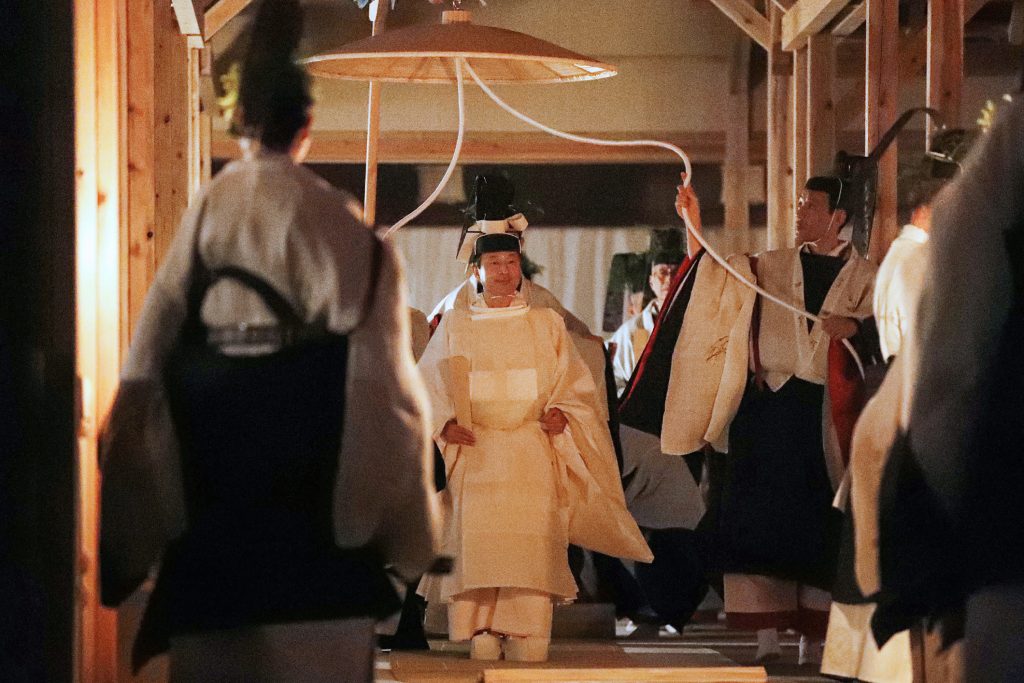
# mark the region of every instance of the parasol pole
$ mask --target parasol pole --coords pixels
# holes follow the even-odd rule
[[[380,132],[380,89],[383,83],[370,79],[368,102],[366,155],[364,187],[364,223],[372,228],[376,222],[379,140]],[[376,36],[384,32],[390,7],[390,0],[375,0],[376,10],[372,28],[372,36]]]

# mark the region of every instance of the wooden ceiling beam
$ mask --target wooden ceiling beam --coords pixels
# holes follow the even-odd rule
[[[542,133],[468,133],[459,160],[465,164],[496,163],[532,164],[541,163],[567,164],[576,163],[643,163],[678,162],[678,158],[665,149],[642,147],[601,147],[557,139]],[[379,163],[445,164],[450,160],[454,144],[454,132],[383,132],[379,145]],[[647,132],[622,133],[612,136],[600,133],[582,133],[589,136],[631,139],[655,137],[673,143],[687,151],[694,163],[722,163],[725,156],[726,137],[724,132],[672,132],[656,133]],[[364,164],[366,135],[364,131],[314,131],[307,163],[341,163]],[[237,142],[219,130],[212,136],[212,158],[233,159],[240,156]],[[765,159],[765,133],[753,133],[750,139],[750,163],[763,163]]]
[[[809,37],[819,33],[849,4],[850,0],[799,0],[784,14],[782,22],[782,46],[784,50],[792,51],[805,47]]]
[[[849,36],[861,27],[866,19],[867,4],[866,0],[859,5],[855,7],[853,11],[838,23],[833,32],[836,36]],[[964,21],[965,23],[971,20],[989,0],[964,0]],[[1022,0],[1015,0],[1016,4],[1021,4]],[[923,27],[920,31],[924,31]]]
[[[251,4],[252,0],[217,0],[204,11],[203,37],[207,42],[232,19],[244,10],[247,6]],[[203,5],[210,5],[202,0],[193,0],[193,2]]]
[[[765,50],[770,50],[770,27],[768,19],[746,0],[709,0],[745,33]]]
[[[851,10],[845,17],[840,20],[832,31],[833,35],[840,37],[845,37],[850,35],[866,22],[867,10],[867,4],[866,0],[862,0],[859,4],[853,6]]]
[[[927,32],[924,27],[900,38],[898,50],[898,61],[899,81],[905,83],[924,74],[926,68],[927,38]],[[849,118],[856,116],[862,109],[862,92],[856,88],[850,91],[836,103],[836,112],[850,112]],[[964,8],[963,19],[964,24],[970,21],[985,4],[988,0],[964,0]]]

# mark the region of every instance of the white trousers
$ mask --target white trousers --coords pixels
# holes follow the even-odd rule
[[[553,604],[551,594],[527,589],[502,587],[475,589],[453,596],[448,606],[448,616],[449,640],[456,642],[470,640],[476,633],[488,631],[503,635],[550,638],[552,624]]]

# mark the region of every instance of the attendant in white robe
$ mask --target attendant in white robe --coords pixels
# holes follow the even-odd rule
[[[118,395],[101,439],[102,496],[101,559],[105,603],[116,604],[144,580],[163,554],[164,563],[136,645],[135,668],[171,643],[171,681],[246,680],[254,681],[371,680],[375,620],[398,606],[384,572],[385,563],[400,577],[418,577],[438,554],[440,517],[433,491],[426,393],[412,360],[403,270],[396,249],[363,225],[357,202],[299,164],[308,146],[310,99],[305,75],[283,51],[284,62],[247,62],[243,72],[244,130],[252,136],[246,157],[227,166],[193,199],[148,292],[121,374]],[[209,491],[197,497],[195,468],[185,469],[163,375],[189,315],[198,263],[211,272],[228,266],[243,268],[271,288],[307,327],[347,337],[343,411],[322,429],[340,435],[333,481],[317,481],[317,524],[324,534],[307,543],[295,529],[271,536],[269,527],[289,517],[301,503],[264,504],[259,496],[238,519],[208,504]],[[210,343],[227,355],[262,355],[281,347],[280,319],[254,290],[229,278],[210,286],[199,313]],[[350,582],[316,586],[281,577],[304,576],[306,563],[280,551],[269,558],[283,573],[270,575],[248,562],[237,568],[233,550],[260,555],[260,547],[291,548],[293,544],[330,564],[338,556],[355,558]],[[294,29],[296,42],[301,28],[297,3],[276,0],[259,5],[252,44],[262,46],[268,31]],[[185,546],[210,550],[219,557],[192,553],[191,564],[180,565],[159,609],[153,606],[168,571],[168,558]],[[254,584],[272,588],[274,595],[302,594],[311,604],[271,603],[267,592],[238,590]],[[251,471],[237,472],[237,481],[259,480],[273,454],[258,454]],[[244,498],[220,462],[203,462],[202,467],[220,467],[223,477],[213,489]],[[245,432],[286,431],[287,425],[250,424]],[[239,532],[217,536],[210,519]],[[315,456],[331,463],[330,441]],[[301,484],[277,481],[285,491]],[[374,576],[374,585],[364,584],[361,576]]]
[[[850,469],[851,490],[849,510],[853,520],[854,567],[840,567],[840,573],[855,571],[857,587],[848,590],[854,594],[844,600],[838,597],[832,605],[821,671],[826,674],[876,683],[909,683],[913,678],[909,632],[900,632],[880,649],[869,626],[877,604],[864,596],[876,596],[880,587],[878,577],[878,494],[889,449],[895,437],[902,396],[901,390],[903,369],[894,367],[877,394],[869,401],[857,423],[851,448]],[[873,304],[883,359],[891,361],[900,356],[905,341],[912,332],[926,272],[928,239],[931,227],[932,201],[947,180],[921,179],[911,194],[914,207],[910,219],[889,249],[878,271]]]
[[[673,278],[682,258],[682,254],[668,251],[661,251],[654,254],[651,261],[651,270],[648,282],[654,297],[641,312],[621,325],[612,336],[608,344],[609,348],[615,347],[612,362],[617,394],[621,395],[653,331],[657,317],[665,302]]]
[[[471,640],[473,658],[542,661],[547,658],[553,603],[574,600],[577,588],[568,565],[567,550],[569,542],[611,555],[649,562],[652,556],[625,504],[610,436],[604,421],[593,408],[596,389],[559,316],[551,310],[530,308],[519,292],[520,268],[519,239],[509,233],[487,234],[474,241],[480,263],[477,274],[485,289],[465,310],[455,308],[444,315],[419,364],[431,398],[434,436],[444,456],[448,483],[441,495],[446,512],[443,551],[456,559],[452,574],[425,578],[419,590],[429,602],[447,604],[449,636],[454,641]]]

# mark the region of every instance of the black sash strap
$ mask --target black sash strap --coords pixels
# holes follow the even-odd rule
[[[202,231],[202,216],[205,212],[205,206],[199,219],[193,243],[192,256],[192,266],[187,294],[187,311],[182,340],[187,343],[206,342],[209,335],[201,319],[201,307],[210,288],[223,279],[229,279],[245,286],[258,295],[263,303],[274,315],[281,329],[277,335],[272,332],[260,333],[255,336],[265,335],[266,342],[274,341],[273,337],[278,335],[282,347],[326,333],[306,323],[287,300],[271,285],[261,277],[241,267],[230,265],[211,270],[205,264],[200,253],[199,244]],[[373,234],[370,277],[360,314],[356,327],[362,326],[370,316],[378,287],[383,258],[383,245],[380,238]],[[218,330],[215,336],[222,336],[222,331]],[[224,339],[223,343],[230,343],[229,339]]]

